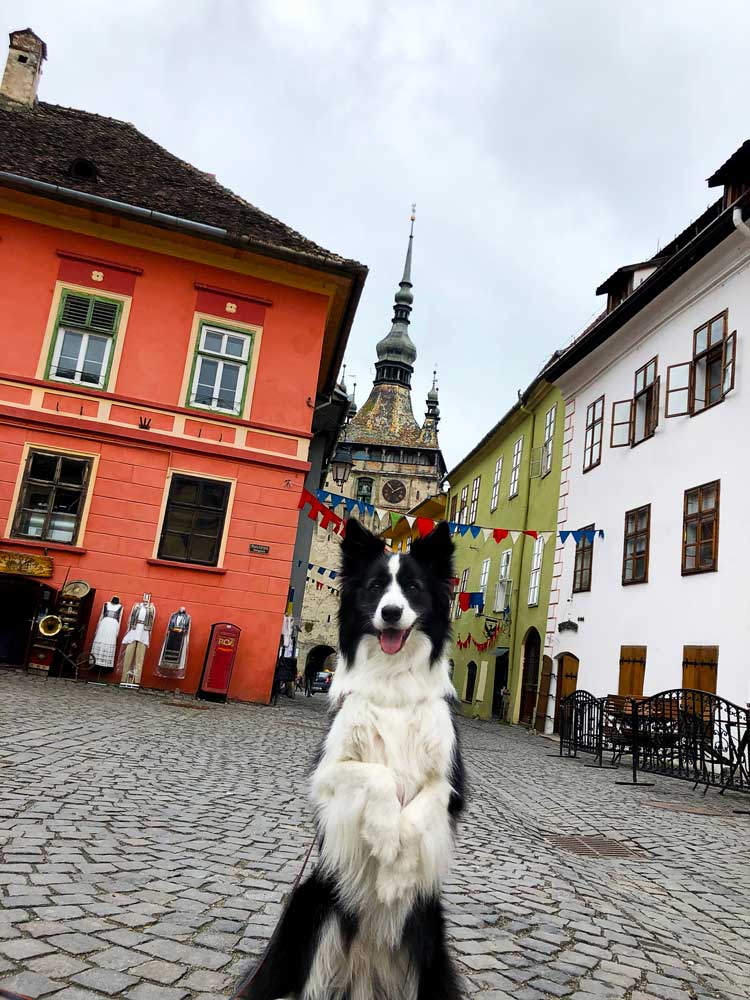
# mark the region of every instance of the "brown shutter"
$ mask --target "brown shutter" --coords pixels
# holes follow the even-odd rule
[[[683,650],[683,664],[682,687],[716,694],[717,688],[718,658],[719,646],[702,646],[684,645]]]
[[[629,697],[642,697],[644,684],[647,647],[643,646],[621,646],[619,679],[618,686],[618,695]]]
[[[558,663],[558,688],[560,700],[577,690],[577,678],[579,666],[579,661],[574,655],[566,653],[562,655]]]
[[[550,657],[545,655],[543,658],[543,664],[538,693],[534,727],[537,732],[543,733],[547,715],[548,701],[552,669],[552,661]]]

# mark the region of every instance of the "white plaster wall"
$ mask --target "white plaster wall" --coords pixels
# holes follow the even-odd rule
[[[598,695],[617,692],[620,645],[647,645],[644,695],[682,686],[683,644],[719,645],[717,693],[744,706],[750,699],[750,605],[747,576],[750,565],[750,349],[750,244],[735,234],[559,381],[572,421],[570,466],[561,491],[560,528],[574,529],[593,523],[606,531],[605,540],[595,541],[591,593],[571,594],[575,549],[572,538],[564,545],[557,581],[559,600],[548,637],[556,654],[569,650],[581,659],[577,686]],[[693,329],[728,307],[730,332],[737,329],[737,363],[735,388],[722,403],[694,417],[664,418],[667,365],[691,360]],[[721,483],[718,571],[684,577],[680,574],[684,491],[715,479]],[[658,353],[661,382],[660,421],[654,437],[633,448],[609,448],[612,402],[632,397],[635,371]],[[648,584],[621,586],[625,511],[651,503],[650,567]],[[582,473],[587,405],[605,394],[605,419],[601,465],[586,474]],[[580,620],[578,633],[558,632],[556,626],[568,617]]]

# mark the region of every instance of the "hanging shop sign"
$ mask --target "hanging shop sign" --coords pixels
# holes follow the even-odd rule
[[[0,550],[0,573],[22,575],[47,578],[53,576],[53,561],[50,556],[31,554]]]

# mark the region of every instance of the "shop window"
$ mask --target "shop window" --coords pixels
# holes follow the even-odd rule
[[[238,415],[242,412],[253,339],[252,335],[235,330],[202,323],[199,331],[190,389],[189,406]]]
[[[666,417],[686,415],[694,416],[721,402],[734,389],[736,369],[736,331],[728,334],[728,311],[725,310],[695,330],[693,336],[693,359],[687,362],[671,365],[667,370]]]
[[[682,559],[682,575],[714,571],[718,569],[719,492],[719,480],[685,491],[684,502]]]
[[[648,579],[648,574],[650,539],[650,504],[627,512],[625,518],[625,525],[622,581],[623,585],[646,583]]]
[[[230,483],[174,474],[171,480],[158,553],[160,559],[213,566],[217,565],[230,491]]]
[[[592,565],[593,557],[593,539],[582,534],[576,544],[574,570],[573,593],[587,592],[591,590]],[[593,531],[596,526],[592,524],[585,527],[582,531]]]
[[[40,451],[30,451],[28,455],[12,530],[12,537],[33,539],[75,545],[77,541],[90,478],[91,460],[55,453]]]
[[[73,383],[106,389],[114,344],[120,321],[122,305],[119,301],[66,291],[62,294],[46,377],[52,380]]]

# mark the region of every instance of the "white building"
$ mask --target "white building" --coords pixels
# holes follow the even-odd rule
[[[556,660],[549,713],[553,717],[555,689],[581,689],[602,694],[647,695],[682,687],[712,691],[743,706],[750,700],[750,591],[750,477],[746,434],[750,424],[750,228],[750,142],[746,142],[709,180],[709,187],[723,187],[722,197],[652,260],[619,269],[596,292],[608,294],[607,310],[553,363],[547,377],[558,384],[566,403],[559,529],[603,528],[605,539],[568,541],[557,549],[547,634],[547,650]]]

